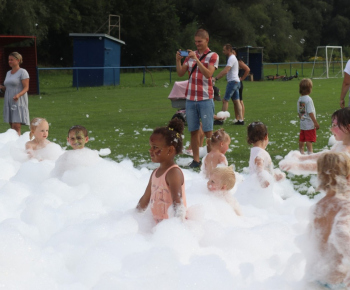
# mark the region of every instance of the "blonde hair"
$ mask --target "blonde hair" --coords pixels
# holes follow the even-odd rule
[[[11,56],[15,58],[19,61],[19,64],[22,64],[23,62],[23,60],[22,55],[17,52],[13,52],[8,55]]]
[[[226,190],[231,190],[234,186],[236,182],[236,178],[235,175],[232,164],[231,166],[225,166],[217,167],[212,170],[211,174],[215,174],[220,177],[220,187],[226,185]]]
[[[313,86],[311,79],[307,78],[305,78],[301,80],[299,86],[299,92],[301,96],[310,94]]]
[[[318,189],[327,191],[328,190],[334,190],[340,193],[345,193],[346,189],[348,186],[347,178],[350,174],[350,157],[347,153],[343,152],[334,153],[328,152],[321,155],[317,161],[318,183],[319,181]]]
[[[30,123],[30,134],[29,136],[31,141],[32,139],[33,138],[35,129],[40,125],[42,121],[46,121],[47,123],[47,120],[43,118],[39,118],[37,117],[33,119],[32,119]]]
[[[220,144],[218,143],[225,142],[229,142],[230,140],[230,136],[225,132],[223,128],[221,128],[217,130],[212,134],[210,141],[210,144],[213,145]]]

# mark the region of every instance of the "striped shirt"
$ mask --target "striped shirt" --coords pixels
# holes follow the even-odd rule
[[[213,88],[211,76],[209,79],[204,76],[200,70],[197,65],[189,80],[185,95],[187,100],[196,101],[208,100],[213,98]],[[204,54],[209,53],[200,62],[207,68],[212,64],[217,70],[219,61],[219,56],[214,52],[207,53],[210,51],[208,47]],[[187,65],[189,74],[191,73],[193,66],[197,63],[194,59],[187,57],[184,62],[184,65]],[[196,55],[199,60],[200,56],[196,50]]]

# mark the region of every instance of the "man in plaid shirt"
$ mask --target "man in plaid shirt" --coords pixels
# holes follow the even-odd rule
[[[200,145],[199,138],[200,122],[202,122],[203,130],[207,139],[207,148],[210,153],[210,146],[208,143],[211,137],[213,128],[214,112],[213,91],[212,76],[214,72],[218,67],[219,57],[215,52],[211,52],[208,46],[209,39],[209,35],[207,31],[203,29],[198,29],[194,38],[197,49],[196,51],[188,50],[189,54],[181,65],[181,57],[179,50],[176,55],[176,67],[177,73],[180,77],[184,76],[187,71],[189,75],[189,80],[186,91],[186,114],[188,129],[191,133],[191,145],[193,152],[193,160],[189,166],[192,168],[201,167],[201,162],[199,158],[199,149]]]

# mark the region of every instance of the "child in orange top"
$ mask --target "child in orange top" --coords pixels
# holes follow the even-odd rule
[[[175,118],[169,122],[168,126],[155,129],[150,137],[150,148],[149,150],[152,162],[160,163],[159,167],[153,171],[146,189],[137,206],[137,210],[141,211],[146,210],[147,206],[151,203],[151,209],[154,219],[158,222],[169,218],[169,214],[172,210],[172,215],[184,221],[186,212],[186,201],[184,176],[181,169],[175,164],[174,157],[182,152],[183,145],[182,136],[184,125],[181,120]]]
[[[210,140],[211,151],[208,153],[203,161],[203,165],[202,168],[204,175],[205,173],[206,178],[208,178],[214,168],[215,168],[220,164],[227,166],[228,164],[225,154],[229,148],[229,145],[231,141],[230,136],[223,130],[225,129],[220,129],[216,131],[215,131],[212,136]]]
[[[314,256],[308,261],[307,268],[307,279],[321,285],[325,288],[330,289],[350,289],[350,250],[349,248],[350,240],[350,159],[349,155],[343,152],[335,153],[328,152],[321,155],[317,161],[317,166],[319,185],[318,189],[326,191],[326,195],[314,206],[311,224],[311,237],[313,242]]]

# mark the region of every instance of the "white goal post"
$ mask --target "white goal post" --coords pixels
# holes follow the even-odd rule
[[[331,78],[344,77],[343,66],[343,61],[342,46],[318,46],[316,50],[311,76],[311,78],[318,79]]]

